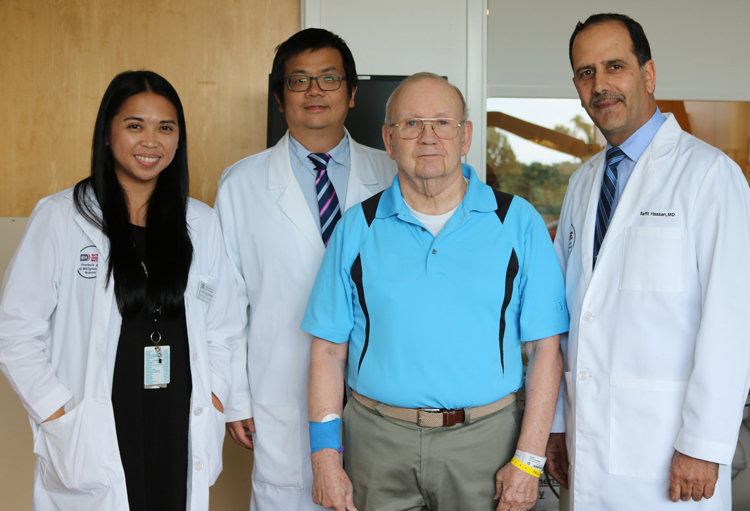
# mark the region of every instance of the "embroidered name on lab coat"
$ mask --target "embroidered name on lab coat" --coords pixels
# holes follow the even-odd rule
[[[675,217],[675,212],[667,212],[647,211],[640,211],[640,216],[664,217]]]

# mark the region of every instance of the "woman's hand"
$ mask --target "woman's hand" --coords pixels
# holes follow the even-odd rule
[[[42,422],[45,423],[51,421],[52,421],[61,417],[65,414],[63,407],[61,407],[54,413],[48,418]]]
[[[212,393],[212,403],[213,405],[218,411],[223,413],[224,409],[223,405],[220,400],[216,397],[216,395]]]

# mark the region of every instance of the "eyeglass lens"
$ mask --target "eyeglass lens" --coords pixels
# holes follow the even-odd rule
[[[436,136],[442,139],[452,139],[456,137],[458,133],[458,122],[453,119],[415,119],[405,119],[398,123],[400,138],[409,139],[413,139],[419,137],[426,125],[432,126]]]
[[[340,75],[332,74],[324,74],[316,77],[301,75],[294,75],[286,79],[290,90],[299,92],[306,91],[310,88],[312,81],[314,79],[320,89],[326,91],[331,91],[339,89],[341,86],[342,78]]]

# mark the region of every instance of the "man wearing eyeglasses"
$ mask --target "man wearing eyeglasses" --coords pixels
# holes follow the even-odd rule
[[[533,506],[562,373],[559,335],[569,329],[562,276],[549,235],[539,214],[523,199],[495,191],[480,181],[472,168],[460,162],[471,146],[472,127],[461,92],[438,75],[423,72],[406,79],[389,98],[383,135],[388,154],[398,163],[398,175],[391,187],[347,211],[333,235],[316,280],[301,327],[313,335],[308,392],[315,502],[333,510],[526,510]],[[521,342],[526,342],[529,364],[523,425],[514,395],[524,382]],[[343,412],[343,443],[340,438],[338,420],[326,421],[326,417],[340,415],[347,363],[352,396]],[[338,459],[343,450],[345,472]]]
[[[225,409],[228,431],[237,443],[254,451],[251,506],[252,511],[291,511],[320,509],[311,500],[312,477],[308,433],[306,390],[311,336],[298,328],[328,240],[343,211],[389,186],[397,169],[385,152],[358,145],[348,134],[343,126],[349,108],[353,107],[357,84],[356,62],[343,39],[323,29],[308,29],[297,33],[278,47],[271,71],[271,87],[290,129],[276,146],[232,165],[222,174],[215,206],[221,221],[228,252],[244,282],[249,308],[249,330],[246,338],[233,351],[233,394]]]

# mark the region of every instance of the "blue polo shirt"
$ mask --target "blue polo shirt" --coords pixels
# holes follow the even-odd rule
[[[315,336],[334,343],[348,343],[348,384],[359,393],[380,402],[403,407],[463,408],[483,405],[499,400],[524,385],[520,342],[540,339],[568,331],[568,313],[565,305],[563,276],[543,219],[529,203],[518,197],[495,191],[480,181],[471,167],[464,165],[462,170],[469,183],[462,202],[436,238],[410,212],[402,197],[398,176],[387,190],[350,209],[337,225],[323,259],[301,327]]]

